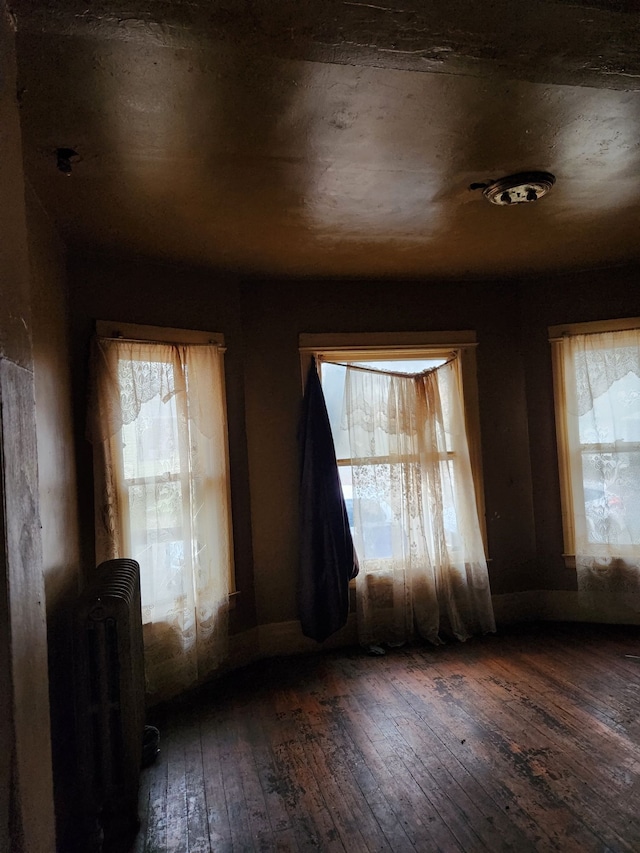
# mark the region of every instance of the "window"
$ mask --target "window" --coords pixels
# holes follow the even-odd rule
[[[301,336],[302,351],[316,356],[333,436],[341,483],[360,567],[355,583],[359,639],[364,645],[397,644],[418,635],[438,645],[442,629],[463,640],[474,633],[495,630],[480,519],[469,448],[468,435],[473,432],[476,452],[478,429],[468,429],[477,413],[472,392],[468,411],[463,393],[466,364],[468,388],[475,389],[473,371],[474,342],[472,333],[458,333],[455,337],[443,334],[438,341],[422,341],[410,335],[392,342],[387,336],[353,335],[341,345],[340,336],[332,342],[311,336]]]
[[[457,332],[413,333],[366,333],[300,334],[300,347],[303,378],[307,373],[310,356],[316,355],[332,430],[343,491],[352,529],[354,525],[352,471],[348,435],[345,424],[341,422],[345,380],[346,364],[356,364],[394,372],[411,374],[443,364],[454,355],[459,357],[465,421],[476,503],[485,551],[487,550],[476,372],[476,337],[474,331]],[[370,530],[369,537],[372,546],[382,551],[389,546],[390,532],[389,513],[383,502],[379,505],[371,504]]]
[[[144,327],[131,327],[100,323],[94,343],[92,365],[94,396],[91,418],[96,486],[96,533],[98,561],[126,555],[139,561],[148,687],[150,692],[165,696],[200,680],[223,658],[226,647],[228,596],[233,587],[223,360],[221,336]]]
[[[562,503],[565,558],[570,565],[590,563],[591,569],[597,565],[602,570],[613,561],[634,565],[640,556],[640,319],[553,327],[549,329],[553,352],[556,419]]]
[[[364,357],[349,355],[344,363],[336,363],[326,359],[333,357],[323,353],[319,361],[319,370],[335,445],[339,473],[346,504],[352,535],[355,535],[355,520],[353,494],[353,468],[367,469],[373,479],[382,466],[390,466],[390,455],[387,448],[379,448],[373,457],[363,458],[350,458],[349,431],[342,417],[347,367],[346,362],[361,367],[370,367],[375,370],[413,374],[439,366],[446,362],[447,354],[407,358],[401,352],[397,359],[389,358],[393,351],[384,351],[374,358],[369,354]],[[395,540],[405,536],[401,524],[394,520],[393,510],[382,489],[370,492],[369,496],[360,502],[358,522],[361,552],[373,559],[382,561],[393,558]],[[453,463],[453,452],[449,450],[449,461]],[[452,533],[453,523],[447,527],[448,533]]]

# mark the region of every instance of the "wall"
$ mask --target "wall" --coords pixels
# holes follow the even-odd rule
[[[45,604],[39,522],[33,367],[32,363],[29,267],[19,115],[16,99],[15,36],[4,2],[0,2],[0,185],[3,199],[0,208],[0,305],[0,501],[0,757],[0,849],[18,853],[50,853],[54,848],[54,829],[49,712]]]
[[[298,336],[300,332],[363,331],[406,331],[476,329],[479,338],[478,363],[491,580],[494,593],[527,589],[535,575],[535,548],[524,378],[519,348],[519,313],[517,290],[512,284],[452,283],[442,287],[418,282],[391,283],[245,280],[241,285],[232,276],[152,264],[141,261],[85,255],[70,259],[75,358],[79,365],[86,365],[86,349],[94,319],[98,318],[223,331],[227,341],[227,378],[236,562],[240,596],[235,628],[251,627],[251,617],[261,625],[288,623],[296,619],[297,549],[297,488],[298,468],[296,436],[301,390]],[[90,506],[89,448],[79,439],[81,504]],[[84,366],[76,376],[76,394],[83,398],[87,392]],[[90,512],[84,511],[82,527],[91,530]],[[250,601],[255,581],[255,614],[249,614]],[[88,540],[85,553],[89,555],[93,544]]]
[[[74,452],[71,386],[71,361],[67,304],[65,248],[31,188],[27,187],[27,216],[32,298],[32,346],[34,366],[39,477],[40,511],[42,528],[43,562],[48,614],[59,610],[59,602],[71,593],[74,597],[78,591],[79,543],[75,456]]]
[[[31,277],[33,341],[40,512],[42,529],[43,565],[46,598],[53,769],[58,841],[58,850],[71,850],[70,831],[77,820],[72,806],[77,800],[73,787],[75,775],[73,683],[70,662],[72,655],[72,615],[79,587],[80,557],[71,385],[69,334],[64,247],[33,191],[27,186],[27,216]]]
[[[284,282],[254,280],[243,285],[243,311],[246,343],[246,407],[251,489],[251,508],[258,622],[262,625],[296,619],[297,533],[297,498],[298,468],[296,434],[301,394],[301,378],[297,336],[302,332],[419,331],[475,329],[478,337],[478,375],[491,581],[494,594],[528,588],[535,569],[534,538],[524,379],[519,350],[517,289],[511,284],[449,283],[441,286],[417,281],[389,282],[324,281]]]
[[[86,347],[94,318],[104,317],[146,323],[221,330],[228,337],[227,372],[236,558],[242,594],[235,627],[294,625],[296,618],[298,465],[296,435],[301,393],[298,335],[302,332],[476,330],[478,340],[477,361],[490,577],[500,619],[543,616],[570,618],[580,615],[566,597],[575,593],[575,574],[563,564],[554,425],[552,383],[547,324],[640,312],[632,272],[581,273],[556,279],[494,282],[417,282],[236,279],[227,275],[87,255],[75,258],[72,265],[75,346],[78,363],[86,364]],[[90,501],[90,485],[82,474],[82,504]],[[76,393],[85,394],[86,378],[79,376]],[[556,610],[550,609],[546,594],[556,595]],[[179,296],[175,296],[175,280],[180,282]],[[255,588],[255,613],[251,612]]]
[[[638,268],[613,268],[608,270],[586,271],[554,278],[535,279],[521,283],[521,318],[527,393],[533,494],[538,565],[537,589],[576,590],[575,570],[565,569],[562,557],[563,547],[555,427],[551,350],[548,340],[548,326],[565,323],[640,316],[640,289],[638,285]]]
[[[93,500],[91,448],[84,436],[86,404],[88,348],[96,319],[223,332],[227,348],[225,364],[231,469],[231,486],[236,584],[239,591],[231,617],[231,632],[238,632],[255,626],[255,609],[246,444],[243,366],[244,340],[238,282],[231,274],[143,262],[139,259],[119,259],[96,255],[75,255],[69,259],[69,274],[73,337],[74,395],[77,402],[76,422],[83,565],[94,566],[93,535]]]

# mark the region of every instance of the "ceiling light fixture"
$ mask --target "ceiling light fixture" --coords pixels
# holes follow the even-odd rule
[[[483,194],[491,203],[503,206],[537,201],[549,192],[555,183],[555,178],[551,173],[545,172],[532,171],[519,173],[496,180],[484,186]]]

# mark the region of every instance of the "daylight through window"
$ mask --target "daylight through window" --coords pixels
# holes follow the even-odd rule
[[[626,564],[635,563],[640,556],[640,322],[636,328],[604,328],[602,323],[551,330],[554,354],[557,429],[565,530],[565,552],[603,570],[614,561]],[[635,325],[634,320],[623,325]]]
[[[362,645],[398,644],[418,635],[438,645],[443,631],[461,639],[495,629],[472,458],[468,434],[479,435],[468,427],[477,413],[472,392],[468,409],[463,389],[465,377],[471,390],[475,385],[472,333],[458,333],[471,336],[468,342],[438,341],[440,345],[370,346],[358,336],[339,347],[317,347],[310,351],[316,356],[333,436],[340,478],[360,569],[355,580],[358,634]]]
[[[223,350],[218,344],[196,343],[183,344],[97,337],[93,346],[92,370],[95,393],[90,415],[96,486],[96,547],[98,561],[118,557],[132,557],[140,563],[146,670],[149,693],[170,694],[200,680],[222,660],[226,653],[228,596],[232,585],[232,570],[223,359]]]

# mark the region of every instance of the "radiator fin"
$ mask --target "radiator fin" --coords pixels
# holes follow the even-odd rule
[[[106,835],[115,836],[130,829],[137,820],[137,803],[145,716],[144,671],[139,566],[135,560],[122,558],[104,562],[94,571],[79,601],[77,616],[75,666],[79,777],[85,817],[88,823],[101,822]]]

